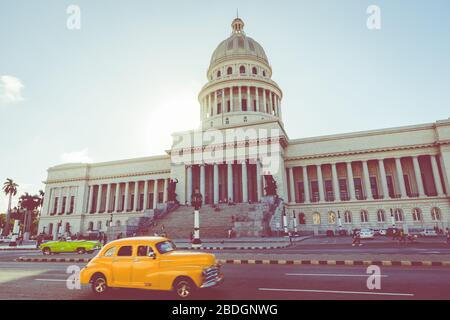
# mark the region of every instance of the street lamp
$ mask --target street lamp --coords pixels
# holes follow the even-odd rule
[[[287,208],[283,207],[283,224],[284,232],[284,236],[288,236],[289,232],[288,231],[288,225],[286,209]]]
[[[193,207],[194,207],[194,236],[192,242],[192,248],[196,249],[201,248],[202,244],[202,242],[200,238],[200,209],[202,206],[203,201],[203,197],[197,188],[192,196],[191,202]]]
[[[295,237],[298,233],[297,221],[296,214],[295,210],[293,210],[293,216],[294,232]]]

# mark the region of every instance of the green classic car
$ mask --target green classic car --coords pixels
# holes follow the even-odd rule
[[[80,254],[91,253],[102,248],[102,244],[98,241],[76,240],[73,241],[69,240],[65,241],[63,240],[61,241],[52,241],[46,242],[40,245],[39,249],[43,252],[44,255],[48,255],[58,253],[76,253]]]

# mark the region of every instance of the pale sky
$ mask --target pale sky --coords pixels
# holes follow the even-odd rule
[[[80,0],[62,1],[0,0],[0,144],[2,152],[0,159],[0,179],[13,178],[20,186],[19,192],[35,193],[42,189],[47,167],[66,162],[99,162],[163,154],[171,146],[171,133],[196,128],[199,124],[198,93],[207,80],[206,73],[212,52],[231,32],[230,25],[239,7],[240,16],[246,23],[245,32],[264,47],[274,71],[273,78],[285,92],[282,104],[285,126],[290,139],[433,122],[450,117],[450,2],[446,0],[419,1],[397,0],[380,0],[240,1],[180,0],[176,1],[122,0]],[[67,30],[67,6],[77,4],[81,10],[81,30]],[[366,25],[368,5],[378,5],[381,10],[381,30],[369,30]],[[6,210],[7,198],[0,194],[0,213]]]

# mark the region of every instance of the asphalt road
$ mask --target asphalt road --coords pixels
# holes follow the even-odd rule
[[[210,300],[293,300],[313,299],[315,300],[332,299],[355,300],[366,299],[394,300],[399,299],[439,299],[450,300],[450,270],[443,268],[411,268],[397,267],[381,268],[381,290],[369,290],[366,284],[368,276],[364,267],[291,266],[263,265],[224,265],[223,269],[226,279],[222,286],[208,291],[200,291],[195,299]],[[14,299],[89,300],[98,299],[87,286],[79,290],[68,290],[67,285],[67,279],[69,275],[66,271],[70,264],[0,262],[0,299]],[[114,289],[105,298],[115,300],[171,300],[175,297],[169,293],[122,289]]]

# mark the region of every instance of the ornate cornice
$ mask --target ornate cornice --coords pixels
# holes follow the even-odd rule
[[[171,171],[169,170],[157,170],[159,171],[155,171],[136,173],[126,174],[120,175],[116,175],[97,177],[86,177],[88,176],[68,179],[59,179],[43,181],[44,184],[54,184],[85,181],[87,182],[92,181],[111,180],[122,179],[126,178],[137,177],[153,175],[157,175],[168,174],[170,175]]]

